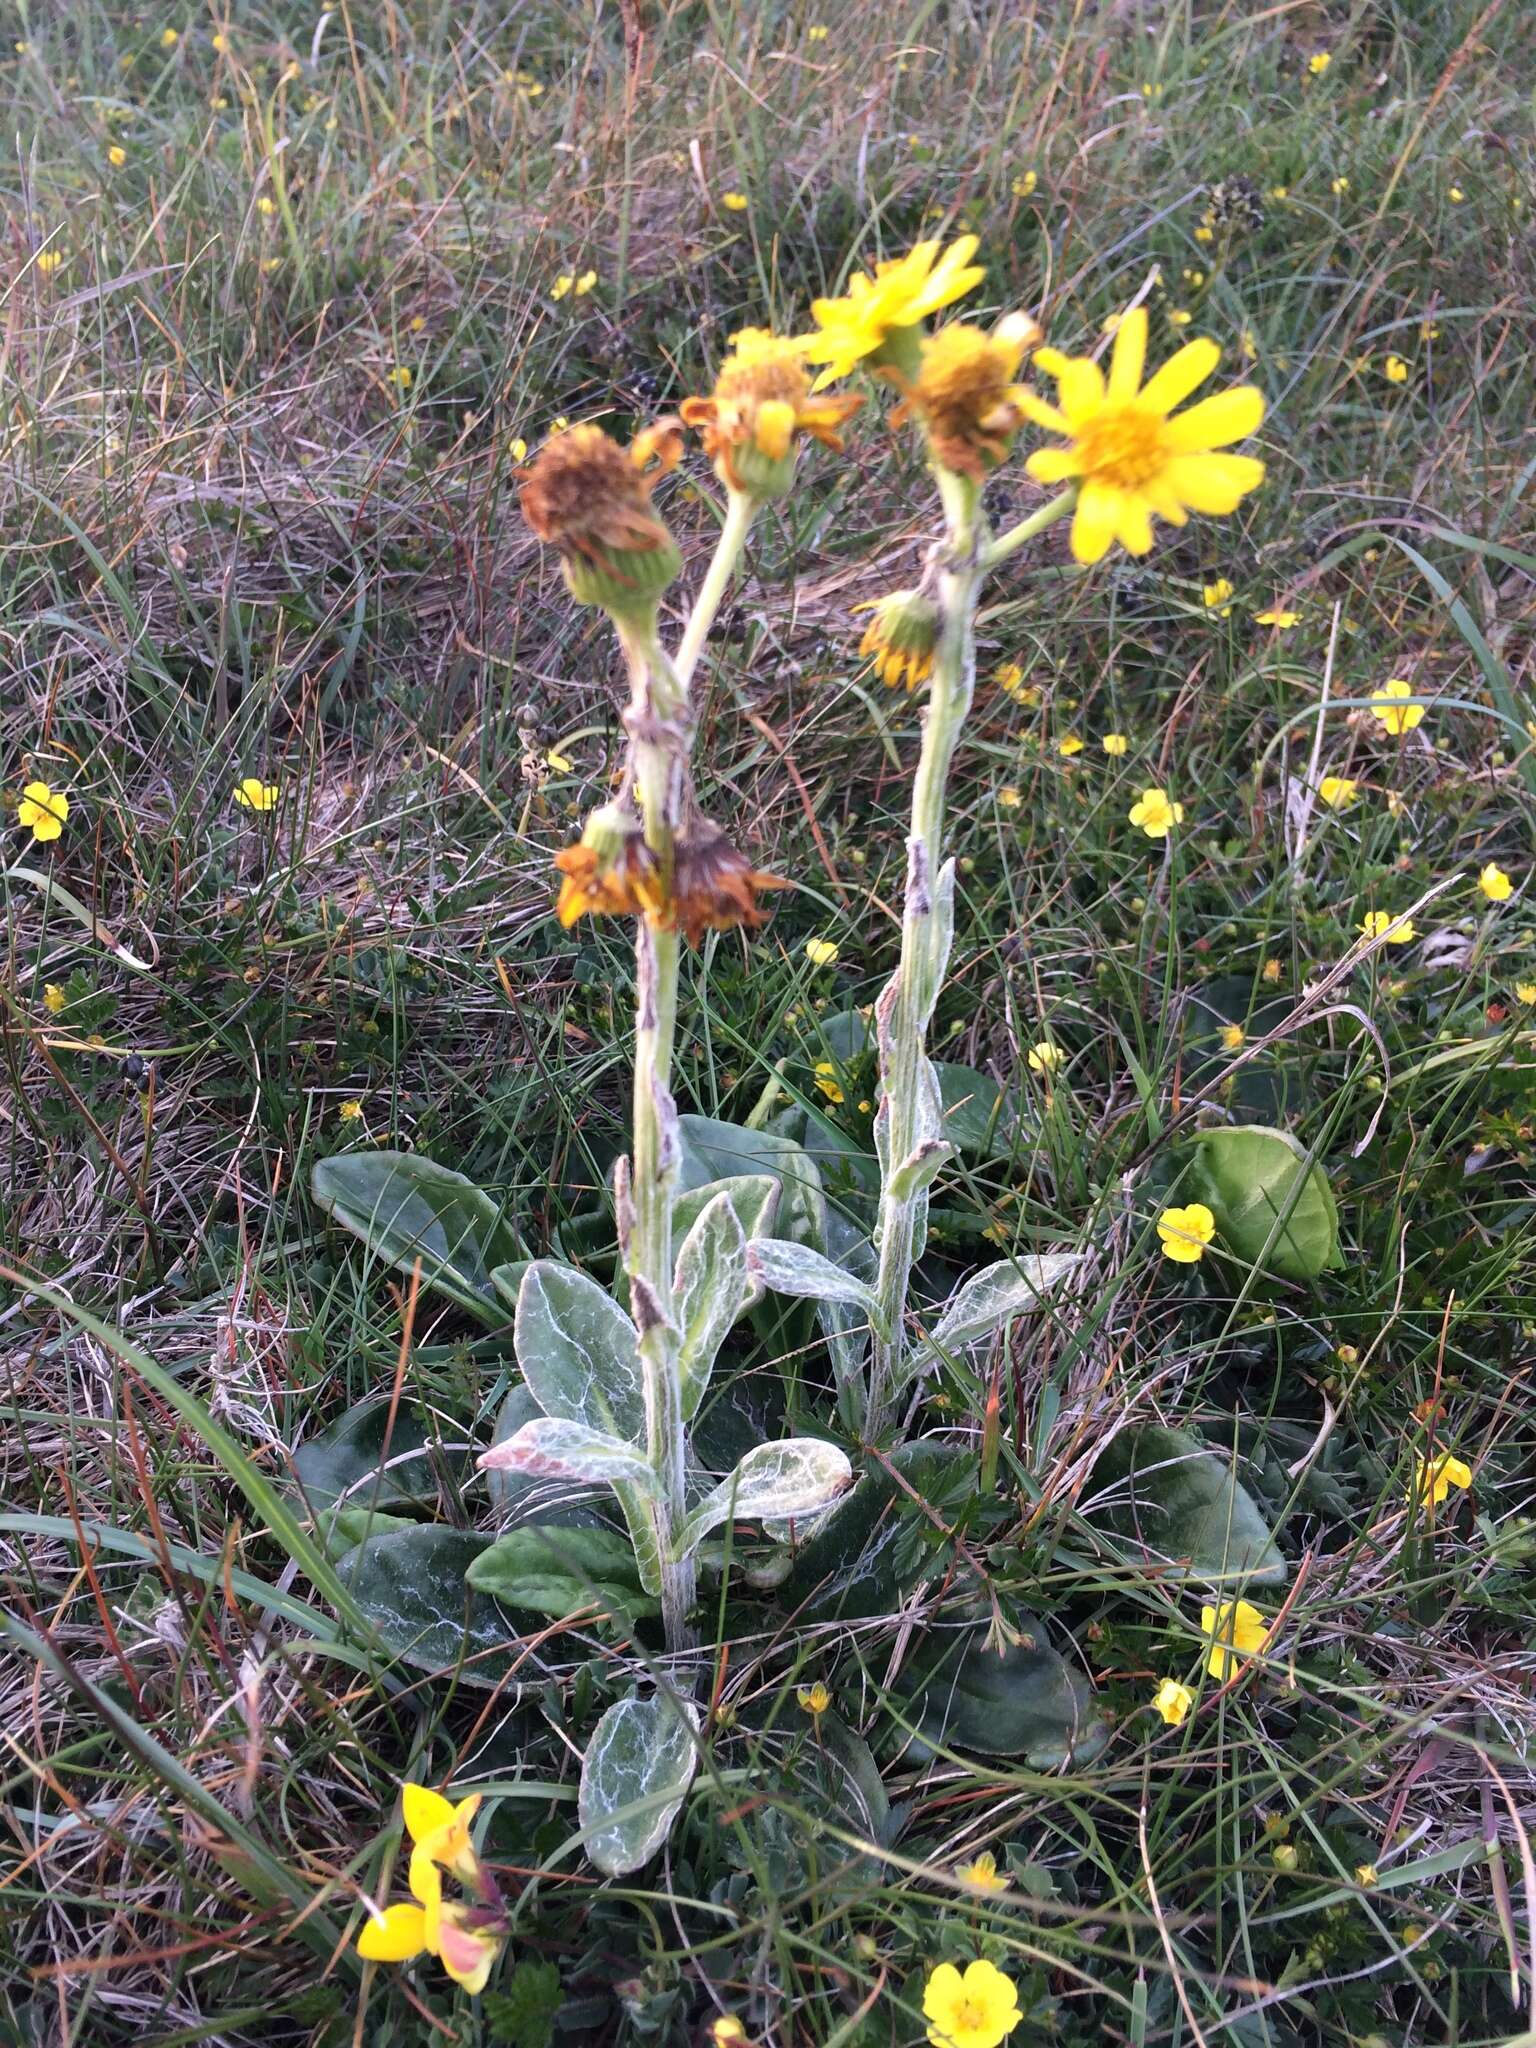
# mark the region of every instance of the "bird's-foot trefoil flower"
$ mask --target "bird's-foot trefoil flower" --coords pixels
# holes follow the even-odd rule
[[[1448,1452],[1442,1452],[1427,1460],[1421,1457],[1416,1458],[1413,1480],[1409,1490],[1409,1498],[1412,1505],[1434,1507],[1443,1504],[1453,1487],[1459,1490],[1469,1489],[1473,1479],[1472,1466]]]

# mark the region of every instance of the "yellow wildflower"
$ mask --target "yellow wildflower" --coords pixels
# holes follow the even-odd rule
[[[811,42],[818,42],[826,40],[830,32],[828,26],[821,24],[810,26],[807,33],[807,39]]]
[[[61,268],[65,259],[63,251],[56,249],[45,249],[38,254],[35,260],[35,268],[42,276],[52,276]]]
[[[1379,1873],[1374,1865],[1367,1863],[1355,1867],[1354,1875],[1357,1883],[1363,1889],[1373,1889],[1379,1882]]]
[[[1364,915],[1358,929],[1366,939],[1385,939],[1388,944],[1407,944],[1418,935],[1411,917],[1394,917],[1389,911],[1371,910]]]
[[[1161,1681],[1150,1704],[1168,1726],[1177,1727],[1183,1724],[1192,1708],[1195,1696],[1189,1687],[1170,1677]]]
[[[941,616],[935,603],[915,590],[900,590],[855,609],[867,609],[872,613],[859,645],[859,654],[873,657],[876,675],[888,686],[914,689],[931,675]]]
[[[1222,1682],[1241,1668],[1241,1660],[1264,1650],[1269,1630],[1262,1612],[1246,1600],[1239,1599],[1216,1606],[1202,1606],[1200,1627],[1210,1642],[1207,1664],[1209,1675]]]
[[[280,798],[280,786],[253,776],[244,778],[238,783],[233,792],[234,801],[240,808],[260,813],[269,812],[275,808]]]
[[[505,1920],[499,1909],[474,1907],[442,1901],[442,1882],[435,1865],[428,1863],[419,1873],[413,1855],[411,1885],[416,1904],[392,1904],[366,1923],[357,1939],[357,1953],[368,1961],[407,1962],[424,1953],[435,1955],[455,1982],[473,1995],[483,1990],[505,1939]]]
[[[840,1105],[845,1101],[844,1092],[837,1077],[837,1069],[833,1061],[823,1060],[817,1062],[813,1070],[813,1076],[817,1089],[831,1104]]]
[[[810,361],[825,365],[813,388],[818,389],[851,372],[866,357],[908,368],[915,363],[917,331],[922,321],[972,290],[985,277],[985,270],[971,263],[980,238],[964,234],[942,253],[939,240],[922,241],[903,258],[877,263],[874,276],[862,272],[851,278],[846,296],[813,301],[812,314],[819,332],[809,339],[807,354]]]
[[[1326,72],[1332,61],[1332,53],[1325,51],[1318,51],[1311,56],[1308,61],[1308,71],[1313,76],[1321,76]]]
[[[1263,480],[1264,464],[1249,456],[1217,452],[1255,432],[1264,417],[1264,398],[1254,386],[1242,386],[1209,396],[1181,413],[1173,413],[1216,369],[1221,350],[1209,338],[1192,341],[1179,350],[1143,385],[1148,323],[1144,306],[1127,311],[1116,330],[1107,381],[1096,363],[1046,348],[1036,351],[1036,365],[1057,380],[1060,404],[1055,408],[1027,391],[1018,402],[1028,418],[1067,439],[1069,446],[1037,450],[1025,465],[1035,480],[1046,484],[1078,481],[1078,495],[1071,533],[1072,554],[1082,564],[1099,562],[1115,540],[1138,556],[1151,550],[1153,515],[1177,526],[1186,525],[1189,511],[1227,515]]]
[[[816,1681],[811,1686],[797,1688],[796,1697],[799,1707],[815,1719],[829,1710],[833,1699],[828,1688],[822,1681]]]
[[[1168,316],[1170,323],[1178,327],[1190,325],[1194,316],[1188,309],[1176,308],[1169,311]]]
[[[21,827],[30,829],[34,843],[48,843],[59,839],[70,808],[67,793],[56,791],[45,781],[35,780],[25,785],[17,807],[17,822]]]
[[[1070,758],[1082,752],[1085,744],[1082,738],[1075,735],[1069,735],[1062,738],[1058,743],[1057,751],[1063,758]]]
[[[1400,384],[1406,381],[1409,375],[1409,364],[1395,353],[1389,353],[1384,360],[1383,371],[1389,382]]]
[[[1273,957],[1266,959],[1260,976],[1267,984],[1277,984],[1281,978],[1282,972],[1282,962],[1277,958]]]
[[[61,985],[53,983],[46,983],[43,992],[43,1005],[48,1014],[57,1016],[66,1008],[67,999],[65,990]]]
[[[932,1972],[924,1991],[922,2014],[929,2023],[926,2037],[931,2048],[997,2048],[1022,2021],[1015,1982],[989,1961],[976,1958],[962,1973],[953,1963],[943,1962]]]
[[[571,293],[575,285],[576,279],[574,273],[563,273],[558,276],[551,287],[549,297],[558,303]]]
[[[1506,902],[1513,892],[1513,884],[1510,875],[1495,863],[1487,863],[1478,874],[1478,886],[1486,898],[1493,903]]]
[[[1331,182],[1331,190],[1334,196],[1342,196],[1350,190],[1350,181],[1346,175],[1338,175]]]
[[[969,1863],[959,1866],[955,1874],[959,1880],[973,1890],[982,1893],[996,1893],[1009,1889],[1012,1879],[999,1871],[995,1854],[984,1850]]]
[[[839,956],[839,950],[836,944],[829,940],[821,937],[812,937],[806,941],[804,950],[807,958],[814,967],[825,968],[835,964]]]
[[[1188,1264],[1199,1263],[1215,1234],[1215,1216],[1204,1203],[1194,1203],[1184,1207],[1170,1207],[1162,1211],[1156,1225],[1164,1256],[1175,1263]]]
[[[361,1101],[356,1099],[349,1099],[342,1102],[339,1106],[338,1114],[340,1119],[345,1122],[359,1121],[363,1115],[363,1105]]]
[[[1463,189],[1455,185],[1448,187],[1448,198],[1453,203],[1459,204],[1465,200],[1466,195]]]
[[[1516,999],[1523,1005],[1529,1007],[1536,1006],[1536,982],[1521,982],[1516,984],[1515,991]]]
[[[1112,758],[1120,758],[1126,755],[1129,745],[1128,735],[1118,732],[1109,732],[1102,735],[1100,744],[1105,754]]]
[[[408,390],[413,381],[413,372],[408,366],[400,365],[391,370],[389,374],[389,381],[393,383],[403,392]]]
[[[109,164],[115,168],[122,168],[127,163],[127,151],[123,146],[113,144],[107,151]]]
[[[1037,187],[1038,179],[1036,172],[1031,168],[1012,179],[1011,190],[1014,197],[1024,198],[1031,196]]]
[[[1332,775],[1322,777],[1319,787],[1319,796],[1325,805],[1333,809],[1342,809],[1351,804],[1356,798],[1358,787],[1356,779]]]
[[[722,194],[721,203],[727,210],[740,212],[747,210],[750,204],[748,196],[738,191],[729,191]]]
[[[1173,826],[1182,823],[1184,816],[1184,807],[1181,802],[1171,801],[1164,789],[1157,787],[1146,788],[1128,813],[1128,820],[1132,825],[1139,826],[1150,839],[1165,839]]]
[[[994,672],[994,679],[1006,695],[1025,708],[1034,708],[1041,702],[1040,688],[1026,683],[1024,669],[1017,662],[1004,662]]]
[[[1220,1041],[1224,1051],[1233,1052],[1240,1050],[1246,1041],[1246,1034],[1242,1026],[1235,1023],[1229,1023],[1223,1027],[1220,1033]]]
[[[1029,395],[1015,380],[1025,353],[1041,339],[1041,330],[1029,315],[1017,311],[1004,317],[990,333],[961,321],[952,322],[919,343],[917,376],[910,382],[897,370],[905,389],[904,401],[892,418],[897,425],[909,411],[922,421],[933,458],[944,468],[969,475],[979,482],[1005,459],[1024,416],[1022,400]]]
[[[1229,601],[1234,595],[1234,586],[1227,578],[1221,577],[1202,587],[1202,601],[1206,609],[1218,611],[1221,616],[1229,616],[1231,607]]]
[[[1021,807],[1023,800],[1021,792],[1015,787],[1007,784],[998,790],[998,803],[1006,808],[1016,809]]]
[[[1369,708],[1388,734],[1400,737],[1414,730],[1424,718],[1425,708],[1422,704],[1408,702],[1415,694],[1412,684],[1405,679],[1392,679],[1385,683],[1381,691],[1372,695]]]
[[[1060,1071],[1065,1059],[1063,1051],[1052,1042],[1042,1039],[1031,1047],[1027,1055],[1027,1064],[1031,1072],[1043,1077],[1049,1077]]]
[[[764,496],[782,496],[792,483],[797,438],[805,433],[837,453],[842,450],[841,427],[862,401],[856,394],[812,397],[804,365],[804,343],[753,327],[735,332],[710,396],[688,396],[679,408],[685,424],[700,430],[705,450],[728,488]]]
[[[1273,628],[1279,631],[1289,631],[1299,622],[1301,615],[1298,611],[1277,606],[1253,615],[1254,623]]]
[[[473,1885],[479,1878],[479,1864],[470,1839],[469,1828],[482,1802],[482,1794],[472,1794],[456,1804],[430,1788],[407,1782],[402,1785],[402,1807],[405,1824],[413,1844],[411,1887],[418,1897],[416,1872],[430,1864],[449,1869],[460,1882]]]
[[[1409,1493],[1410,1505],[1438,1507],[1445,1501],[1452,1487],[1465,1491],[1472,1485],[1473,1471],[1469,1464],[1448,1452],[1442,1452],[1426,1462],[1422,1457],[1416,1458],[1414,1476]]]
[[[174,27],[167,26],[162,32],[160,40],[162,47],[168,50],[174,48],[180,40],[180,32]]]

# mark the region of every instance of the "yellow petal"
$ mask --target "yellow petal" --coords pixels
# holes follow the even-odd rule
[[[1144,367],[1148,328],[1146,308],[1138,306],[1126,313],[1117,327],[1114,340],[1108,384],[1109,397],[1118,400],[1125,400],[1135,396],[1139,388]]]
[[[1216,369],[1221,351],[1214,341],[1203,337],[1187,343],[1154,373],[1141,394],[1138,404],[1141,410],[1166,414],[1192,393]]]
[[[1252,457],[1213,453],[1177,456],[1167,464],[1165,479],[1187,507],[1201,513],[1220,515],[1232,512],[1245,494],[1258,486],[1265,473],[1263,463]]]
[[[1026,388],[1021,388],[1016,395],[1015,401],[1020,412],[1027,419],[1048,431],[1070,437],[1072,429],[1064,413]]]
[[[432,1788],[407,1782],[402,1787],[402,1806],[405,1825],[413,1842],[420,1843],[429,1835],[452,1824],[455,1818],[455,1808],[449,1800]]]
[[[1082,459],[1076,448],[1045,448],[1035,452],[1028,459],[1025,466],[1029,475],[1037,481],[1045,484],[1058,483],[1082,473]]]
[[[1264,417],[1265,405],[1263,394],[1254,386],[1241,386],[1209,396],[1170,420],[1165,430],[1166,445],[1174,452],[1179,454],[1217,449],[1245,438],[1257,430]]]
[[[1091,565],[1101,560],[1113,540],[1121,512],[1121,494],[1103,485],[1091,481],[1083,486],[1075,510],[1070,539],[1072,555],[1080,564]]]
[[[1140,492],[1122,494],[1120,512],[1116,531],[1118,540],[1131,554],[1142,555],[1148,553],[1153,546],[1153,538],[1150,508],[1144,495]]]
[[[1061,407],[1074,429],[1102,407],[1105,394],[1103,376],[1097,365],[1088,358],[1070,358],[1064,362],[1059,373],[1059,383]]]
[[[420,1906],[400,1903],[387,1907],[380,1918],[370,1918],[359,1933],[356,1946],[358,1954],[368,1961],[405,1962],[424,1952],[427,1946],[425,1935],[425,1917]]]

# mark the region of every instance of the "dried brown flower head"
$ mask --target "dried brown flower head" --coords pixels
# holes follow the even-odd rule
[[[757,891],[788,888],[787,881],[756,871],[720,828],[707,819],[693,818],[676,843],[673,893],[667,916],[695,947],[707,930],[756,929],[766,922],[769,913],[756,902]]]
[[[555,911],[563,927],[569,928],[583,915],[659,915],[666,898],[655,855],[646,844],[640,821],[629,805],[619,802],[603,806],[587,820],[580,842],[557,853],[553,861],[563,878]]]
[[[518,496],[525,520],[538,537],[559,549],[574,596],[612,610],[633,606],[637,598],[652,603],[681,567],[681,558],[670,533],[651,507],[651,494],[657,477],[676,463],[681,451],[681,431],[671,419],[644,431],[627,450],[595,424],[570,427],[546,443],[522,475]]]

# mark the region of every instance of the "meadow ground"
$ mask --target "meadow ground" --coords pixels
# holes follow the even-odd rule
[[[1474,2044],[1536,2027],[1533,1166],[1536,1149],[1536,762],[1531,45],[1520,5],[641,4],[78,5],[13,7],[0,72],[8,137],[0,309],[5,946],[0,1611],[0,2039],[25,2044],[693,2042],[726,2015],[773,2048],[920,2042],[928,1968],[984,1954],[1012,1975],[1029,2043]],[[708,1592],[705,1762],[668,1849],[634,1878],[600,1881],[575,1840],[579,1752],[648,1640],[527,1617],[497,1681],[394,1655],[356,1614],[292,1474],[295,1448],[329,1444],[351,1480],[370,1459],[327,1430],[369,1394],[433,1456],[386,1503],[477,1540],[492,1514],[470,1468],[508,1393],[508,1337],[388,1270],[311,1200],[315,1164],[382,1145],[456,1166],[491,1193],[524,1247],[579,1249],[626,1128],[632,962],[621,925],[554,923],[550,860],[607,790],[621,747],[612,643],[517,517],[516,466],[563,420],[600,417],[620,433],[702,389],[739,325],[789,325],[876,255],[968,229],[982,238],[979,314],[1025,305],[1074,352],[1140,297],[1159,353],[1200,332],[1267,392],[1266,483],[1242,508],[1084,572],[1057,536],[988,587],[978,697],[953,781],[960,935],[936,1025],[943,1058],[976,1071],[961,1157],[936,1190],[928,1298],[998,1251],[1084,1250],[1090,1284],[929,1377],[909,1425],[935,1459],[883,1493],[830,1601],[807,1565],[775,1596]],[[938,527],[930,482],[879,404],[760,521],[699,682],[702,790],[756,862],[793,882],[762,935],[716,937],[685,961],[682,1106],[720,1118],[811,1108],[867,1163],[871,1077],[844,1025],[891,972],[920,701],[870,676],[853,607],[910,578]],[[1250,1595],[1279,1626],[1263,1661],[1224,1687],[1205,1677],[1197,1595],[1127,1547],[1107,1473],[1130,1424],[1227,1452],[1281,1560]],[[1308,1282],[1160,1256],[1156,1216],[1187,1193],[1185,1136],[1223,1116],[1285,1127],[1325,1169],[1339,1207],[1340,1263]],[[361,1900],[400,1883],[399,1781],[481,1788],[513,1935],[486,1994],[354,1955]],[[913,1742],[924,1639],[982,1624],[1069,1658],[1091,1704],[1064,1751],[980,1654],[936,1747]],[[830,1416],[817,1345],[745,1353],[758,1430]],[[657,496],[696,576],[718,516],[715,480],[696,452]],[[16,799],[39,779],[69,798],[63,833],[38,844]],[[1416,1460],[1451,1452],[1472,1483],[1410,1509]],[[1127,819],[1149,784],[1186,806],[1166,843]],[[1389,678],[1428,703],[1407,732],[1369,708]],[[1017,461],[989,489],[999,523],[1038,502]],[[1179,1727],[1147,1707],[1168,1675],[1202,1695]],[[1360,949],[1370,912],[1412,913],[1414,937]],[[245,777],[276,788],[270,810],[232,800]],[[989,1850],[1004,1888],[956,1875]]]

